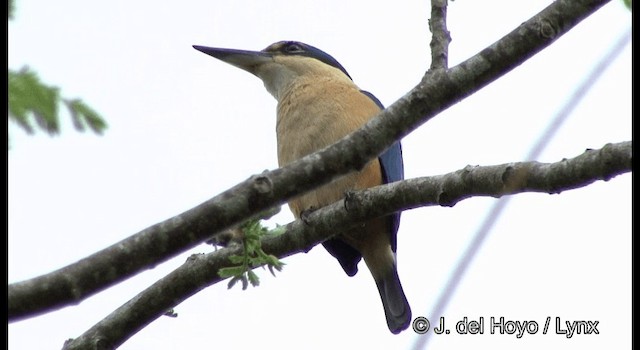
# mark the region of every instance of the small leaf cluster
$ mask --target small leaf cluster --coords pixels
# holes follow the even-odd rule
[[[9,118],[13,120],[29,134],[33,134],[35,129],[32,119],[37,127],[52,135],[60,133],[60,121],[58,107],[60,102],[64,103],[71,115],[74,127],[79,131],[83,131],[88,128],[96,134],[100,134],[106,129],[107,125],[103,118],[80,99],[66,99],[62,98],[58,87],[47,85],[41,82],[37,74],[29,68],[25,67],[16,72],[9,69],[8,74],[8,96]]]
[[[254,219],[246,222],[240,228],[242,232],[243,255],[230,255],[230,261],[238,266],[223,268],[218,271],[219,276],[223,278],[231,277],[227,287],[230,289],[238,282],[242,282],[242,289],[246,290],[249,284],[255,287],[259,285],[259,278],[256,273],[251,270],[256,267],[266,265],[273,276],[275,276],[275,270],[281,271],[284,265],[277,257],[265,253],[261,247],[261,238],[267,235],[281,234],[282,230],[277,229],[270,231],[261,224],[260,220]]]

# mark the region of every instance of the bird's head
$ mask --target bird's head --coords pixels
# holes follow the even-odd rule
[[[302,77],[323,76],[329,76],[351,80],[349,75],[342,65],[329,54],[313,46],[298,41],[279,41],[260,51],[252,51],[209,47],[194,45],[195,49],[242,69],[255,75],[263,81],[266,88],[276,99],[297,79]]]

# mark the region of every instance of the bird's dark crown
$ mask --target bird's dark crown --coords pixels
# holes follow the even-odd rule
[[[270,45],[262,51],[267,53],[278,54],[293,56],[295,55],[308,57],[316,59],[324,63],[340,70],[351,79],[350,75],[348,74],[346,70],[337,60],[327,53],[313,46],[297,41],[281,41]]]

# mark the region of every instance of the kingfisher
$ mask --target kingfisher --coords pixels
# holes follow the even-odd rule
[[[195,49],[248,72],[260,78],[267,90],[277,101],[277,116],[276,125],[278,162],[281,167],[334,143],[362,126],[384,108],[381,102],[372,94],[359,88],[343,66],[329,54],[313,46],[297,41],[279,41],[260,51],[255,51],[210,47],[194,45]],[[400,211],[390,215],[373,219],[346,232],[341,232],[322,243],[325,248],[339,263],[348,276],[354,276],[358,271],[358,263],[363,258],[375,281],[381,298],[389,330],[395,335],[407,328],[411,320],[411,310],[398,276],[396,259],[397,235],[400,219]],[[348,174],[305,194],[289,200],[288,204],[295,217],[299,218],[307,212],[330,204],[342,199],[348,191],[364,189],[404,179],[401,143],[396,142],[378,157],[369,162],[362,170]]]

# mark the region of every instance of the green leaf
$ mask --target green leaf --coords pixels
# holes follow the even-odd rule
[[[281,262],[278,258],[272,255],[268,255],[265,259],[266,263],[270,266],[274,266],[279,272],[285,264],[286,263]]]
[[[52,136],[60,133],[60,120],[58,106],[60,102],[64,102],[70,112],[74,127],[79,131],[84,131],[87,127],[97,134],[101,134],[108,126],[102,117],[85,103],[79,99],[66,100],[61,98],[59,88],[54,86],[49,86],[41,82],[37,74],[25,66],[19,71],[8,70],[8,89],[9,119],[15,122],[29,134],[33,134],[37,128],[43,130]]]
[[[248,288],[248,284],[247,279],[245,275],[242,275],[240,278],[240,279],[242,283],[242,290],[246,290]]]
[[[272,274],[272,276],[276,277],[275,273],[274,268],[278,271],[282,271],[282,270],[284,263],[281,263],[281,265],[267,265],[270,273]]]
[[[28,118],[30,114],[33,115],[37,125],[42,129],[52,135],[59,133],[59,124],[57,116],[58,111],[57,107],[59,98],[59,88],[47,86],[41,83],[36,73],[25,67],[18,72],[8,71],[9,117],[13,116],[15,121],[29,133],[33,133],[34,128]]]
[[[242,289],[245,290],[247,289],[248,285],[246,277],[245,277],[243,273],[242,275],[234,277],[229,281],[228,285],[228,289],[230,289],[239,281],[243,282],[242,283]]]
[[[248,270],[250,271],[247,271],[249,281],[253,287],[255,287],[259,286],[259,278],[252,270]]]
[[[218,274],[221,278],[236,277],[240,275],[244,274],[245,270],[244,266],[234,266],[236,267],[231,267],[221,268],[218,272]]]
[[[277,236],[282,234],[286,232],[286,226],[282,225],[277,225],[276,228],[273,229],[269,231],[269,234],[272,235]]]
[[[230,262],[234,264],[240,264],[244,263],[246,257],[237,255],[233,255],[229,257]]]
[[[240,280],[243,285],[243,291],[247,288],[249,283],[254,287],[259,286],[259,276],[251,269],[260,266],[267,265],[271,274],[275,276],[274,270],[281,271],[284,264],[275,256],[266,254],[261,247],[261,239],[270,232],[261,224],[259,220],[253,219],[244,223],[239,227],[242,231],[242,241],[244,250],[242,255],[233,255],[229,257],[229,261],[233,264],[239,264],[236,266],[223,268],[218,271],[218,275],[223,278],[232,277],[228,284],[228,288],[232,288]]]
[[[70,112],[74,126],[79,131],[84,131],[85,127],[89,127],[95,134],[101,134],[106,129],[107,125],[105,121],[101,118],[99,114],[79,99],[75,99],[66,101],[64,101]]]

